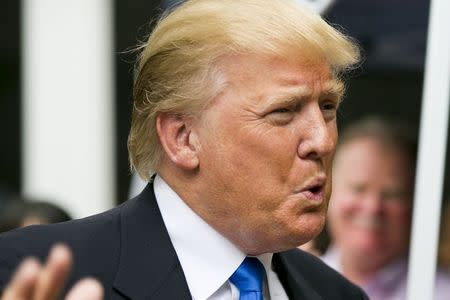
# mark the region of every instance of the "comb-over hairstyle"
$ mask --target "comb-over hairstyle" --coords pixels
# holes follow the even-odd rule
[[[143,46],[136,67],[133,97],[134,101],[131,129],[128,141],[130,164],[146,181],[157,168],[164,153],[158,137],[156,127],[156,116],[163,111],[182,116],[193,117],[198,116],[207,103],[217,95],[227,80],[221,68],[220,62],[226,57],[239,53],[265,55],[305,61],[325,61],[330,67],[335,77],[357,64],[359,60],[359,49],[350,39],[326,23],[318,14],[301,7],[292,0],[191,0],[181,4],[161,18]]]

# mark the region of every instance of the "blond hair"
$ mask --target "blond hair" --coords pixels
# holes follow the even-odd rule
[[[223,74],[219,67],[219,60],[228,55],[241,53],[252,54],[265,54],[289,58],[320,58],[327,62],[336,76],[355,65],[359,59],[359,48],[347,37],[330,26],[316,14],[301,7],[293,1],[287,0],[189,0],[159,20],[144,46],[136,65],[134,90],[133,94],[134,102],[131,128],[128,141],[130,164],[145,180],[157,169],[163,154],[163,150],[156,131],[156,118],[159,113],[166,112],[180,115],[197,116],[208,101],[218,94],[224,83]]]

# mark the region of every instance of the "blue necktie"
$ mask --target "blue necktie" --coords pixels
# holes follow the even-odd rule
[[[265,272],[264,268],[260,261],[256,258],[252,257],[247,257],[233,274],[230,278],[230,281],[239,289],[240,293],[240,300],[263,300],[263,283]]]

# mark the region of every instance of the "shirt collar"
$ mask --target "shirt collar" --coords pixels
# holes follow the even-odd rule
[[[185,275],[188,286],[194,299],[206,299],[222,286],[229,278],[245,258],[246,254],[224,237],[201,218],[180,198],[160,176],[156,176],[154,183],[154,189],[158,205],[166,227]],[[271,265],[272,254],[266,254],[259,257],[265,267],[267,273]]]

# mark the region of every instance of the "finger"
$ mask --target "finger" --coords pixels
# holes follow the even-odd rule
[[[36,287],[33,299],[36,300],[50,300],[57,299],[62,289],[70,271],[72,263],[72,256],[70,250],[65,246],[61,244],[54,246],[51,250],[47,261],[40,274],[36,284]]]
[[[103,288],[99,281],[95,279],[91,278],[86,278],[79,281],[70,291],[65,300],[99,300],[103,299]]]
[[[34,291],[36,282],[40,271],[41,270],[41,266],[37,260],[33,258],[27,258],[20,264],[13,277],[11,281],[5,289],[1,300],[26,300],[31,299]]]

